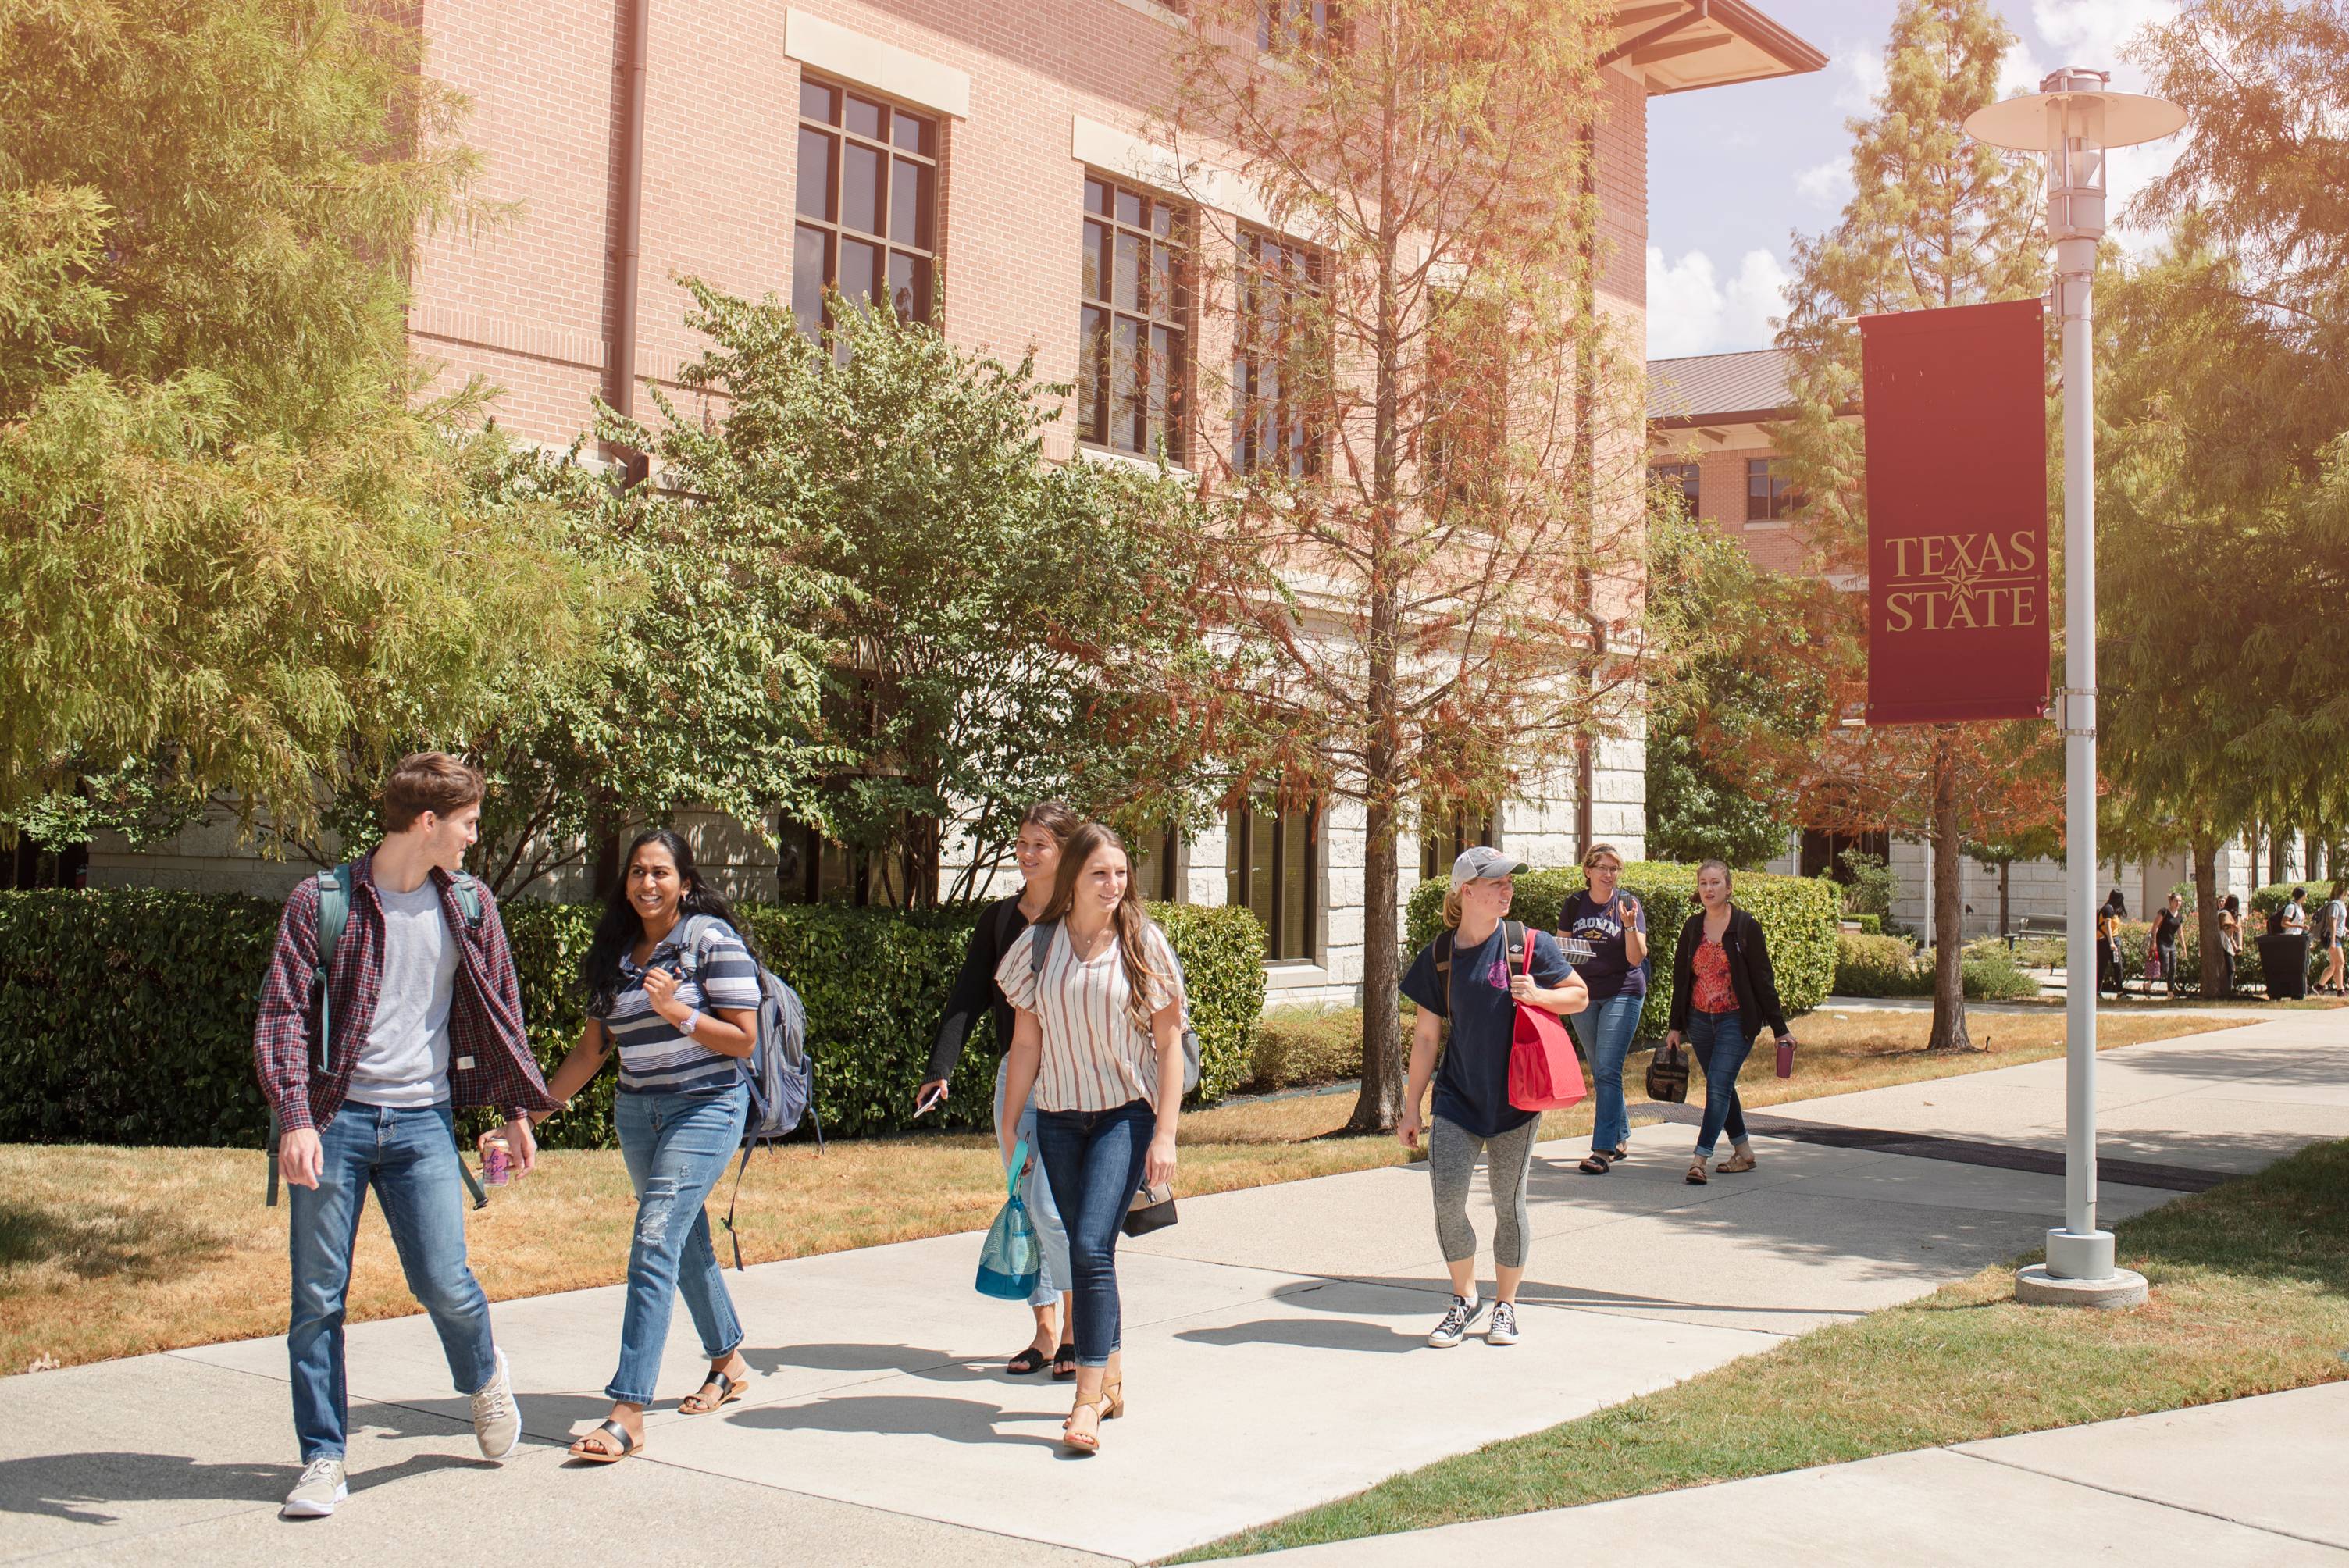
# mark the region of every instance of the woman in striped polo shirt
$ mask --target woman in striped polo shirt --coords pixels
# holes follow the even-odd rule
[[[760,969],[726,900],[699,879],[689,845],[669,829],[655,829],[636,839],[582,965],[590,1016],[585,1035],[547,1084],[559,1107],[591,1080],[615,1046],[621,1063],[614,1121],[638,1206],[630,1254],[619,1367],[605,1393],[615,1402],[611,1418],[571,1446],[574,1459],[607,1463],[643,1451],[643,1410],[652,1398],[674,1301],[681,1294],[710,1362],[709,1377],[678,1406],[684,1415],[709,1413],[740,1398],[750,1373],[739,1347],[744,1338],[711,1243],[705,1201],[740,1142],[749,1099],[741,1065],[755,1045]]]
[[[1107,827],[1088,822],[1063,847],[1052,897],[1039,920],[1015,938],[997,971],[998,982],[1016,1011],[1005,1084],[1005,1104],[1022,1104],[1033,1088],[1038,1151],[1069,1238],[1078,1375],[1076,1398],[1061,1439],[1073,1452],[1098,1452],[1100,1421],[1123,1414],[1120,1298],[1113,1252],[1123,1222],[1138,1188],[1172,1182],[1183,1086],[1182,986],[1171,946],[1143,910],[1122,840]],[[1002,1133],[1007,1165],[1015,1150],[1008,1127]]]

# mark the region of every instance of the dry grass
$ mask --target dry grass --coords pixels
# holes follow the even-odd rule
[[[283,1212],[263,1207],[264,1157],[253,1150],[0,1145],[0,1372],[85,1362],[283,1331],[286,1292]],[[739,1224],[749,1261],[770,1261],[982,1228],[1001,1199],[1000,1171],[986,1137],[929,1136],[792,1147],[759,1155],[742,1189]],[[510,1187],[471,1220],[471,1257],[492,1298],[506,1299],[612,1283],[623,1276],[634,1204],[616,1153],[548,1152],[538,1173]],[[1757,1051],[1743,1087],[1755,1106],[2014,1064],[2061,1052],[2062,1018],[1978,1015],[1977,1039],[1989,1036],[1992,1052],[1930,1057],[1920,1050],[1930,1020],[1923,1014],[1859,1013],[1804,1018],[1797,1078],[1775,1080],[1765,1051]],[[1190,1196],[1387,1165],[1408,1158],[1391,1137],[1339,1137],[1353,1097],[1335,1093],[1229,1105],[1185,1118],[1179,1191]],[[374,1217],[363,1222],[349,1298],[353,1322],[413,1312],[384,1228]],[[2102,1040],[2115,1046],[2194,1031],[2191,1019],[2144,1017],[2104,1021]],[[1588,1136],[1588,1105],[1546,1118],[1545,1137]]]

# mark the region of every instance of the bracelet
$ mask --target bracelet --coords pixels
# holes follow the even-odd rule
[[[685,1018],[678,1026],[681,1033],[686,1037],[690,1037],[694,1036],[702,1018],[702,1015],[697,1010],[688,1010]]]

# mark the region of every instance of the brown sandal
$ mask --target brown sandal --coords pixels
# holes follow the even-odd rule
[[[1705,1185],[1710,1181],[1706,1165],[1703,1160],[1700,1159],[1693,1161],[1689,1168],[1684,1179],[1688,1185]]]
[[[1061,1439],[1062,1446],[1073,1452],[1085,1455],[1098,1454],[1100,1450],[1099,1422],[1109,1418],[1110,1398],[1106,1386],[1101,1396],[1090,1400],[1081,1398],[1077,1399]],[[1089,1408],[1101,1411],[1094,1431],[1090,1434],[1080,1434],[1073,1429],[1073,1423],[1076,1413]]]
[[[1716,1173],[1743,1173],[1755,1170],[1757,1162],[1751,1151],[1736,1151],[1731,1159],[1720,1162],[1715,1168]]]
[[[694,1416],[711,1413],[722,1407],[743,1398],[749,1378],[738,1380],[721,1371],[707,1380],[701,1387],[680,1401],[678,1408],[680,1414]],[[707,1391],[713,1387],[719,1391],[714,1401],[707,1398]]]
[[[631,1436],[616,1420],[607,1419],[592,1431],[574,1442],[569,1450],[570,1457],[583,1461],[598,1464],[611,1464],[641,1453],[645,1446],[644,1439]],[[590,1448],[584,1446],[599,1436],[619,1444],[617,1448]]]

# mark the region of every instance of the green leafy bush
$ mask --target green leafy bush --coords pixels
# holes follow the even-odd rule
[[[268,1114],[252,1077],[251,1041],[257,993],[274,940],[281,906],[259,898],[145,890],[0,894],[0,1140],[259,1146]],[[740,911],[762,955],[806,1000],[819,1113],[827,1134],[855,1136],[906,1128],[940,1011],[960,962],[975,912],[904,913],[829,907],[750,905]],[[1247,1076],[1254,1020],[1263,1003],[1262,930],[1246,909],[1153,907],[1184,964],[1202,1045],[1201,1102],[1219,1098]],[[593,931],[593,907],[517,901],[501,907],[515,955],[534,1053],[549,1070],[580,1037],[585,1014],[573,980]],[[610,1068],[543,1130],[550,1147],[611,1147],[615,1075]],[[995,1051],[983,1038],[966,1052],[950,1087],[947,1125],[983,1126],[990,1116]]]
[[[1329,1010],[1297,1007],[1278,1009],[1257,1021],[1247,1088],[1267,1093],[1295,1085],[1334,1082],[1360,1076],[1362,1057],[1363,1013],[1360,1008]]]
[[[1868,997],[1922,997],[1933,995],[1935,954],[1931,949],[1915,951],[1905,939],[1840,934],[1834,990],[1839,995]],[[1993,939],[1967,946],[1962,961],[1963,994],[1971,1001],[2012,1000],[2038,995],[2041,983],[2021,967],[2001,940]]]
[[[1754,915],[1763,927],[1783,1004],[1790,1015],[1814,1007],[1827,995],[1835,973],[1841,889],[1826,880],[1744,872],[1733,877],[1734,902]],[[1648,923],[1651,984],[1639,1030],[1643,1037],[1661,1037],[1669,1016],[1671,966],[1681,929],[1695,908],[1695,866],[1642,861],[1625,864],[1619,884],[1644,905]],[[1567,899],[1588,885],[1579,867],[1532,872],[1517,878],[1512,917],[1555,933]],[[1413,953],[1428,945],[1441,928],[1442,897],[1448,884],[1440,879],[1420,884],[1410,900],[1406,933]]]

